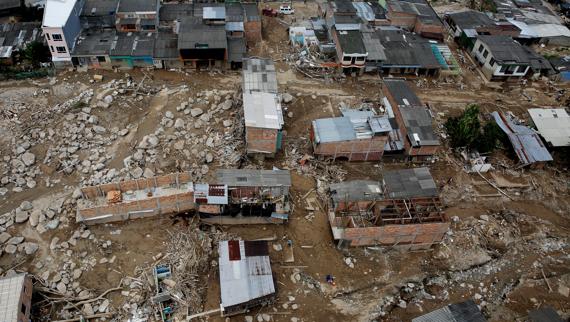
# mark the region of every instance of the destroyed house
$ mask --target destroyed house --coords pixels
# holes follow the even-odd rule
[[[447,305],[447,306],[412,319],[412,322],[485,322],[487,321],[476,303],[472,299],[465,302]]]
[[[243,72],[243,104],[245,125],[246,145],[247,154],[255,154],[270,157],[274,157],[277,151],[281,149],[282,141],[282,130],[284,123],[282,112],[280,97],[277,93],[277,82],[274,63],[270,59],[251,58],[244,59]]]
[[[443,40],[444,31],[443,24],[437,14],[426,0],[386,0],[387,8],[387,16],[392,26],[397,26],[418,34],[424,37]]]
[[[496,123],[507,136],[517,157],[518,157],[520,166],[531,166],[537,168],[543,167],[545,163],[553,160],[538,134],[533,130],[526,126],[515,123],[512,118],[502,113],[494,112],[491,115]]]
[[[381,68],[381,73],[385,75],[414,75],[437,76],[441,70],[445,61],[444,57],[436,58],[436,54],[439,50],[436,44],[432,44],[426,39],[411,33],[398,29],[387,27],[381,27],[381,29],[376,30],[374,39],[379,39],[384,51],[386,58],[382,63]]]
[[[159,22],[159,16],[160,0],[119,0],[118,7],[115,16],[116,16],[115,25],[118,32],[154,32],[158,30]]]
[[[508,36],[479,35],[471,53],[480,66],[484,75],[488,80],[492,80],[524,77],[532,70],[534,73],[547,74],[551,72],[552,68],[549,62],[543,57],[538,55],[528,47],[522,45]]]
[[[124,181],[81,188],[82,196],[77,208],[76,220],[87,225],[123,221],[154,216],[192,211],[195,209],[194,194],[194,187],[189,173],[179,173],[156,177]]]
[[[496,21],[489,16],[489,14],[477,11],[470,10],[454,13],[446,14],[444,20],[447,22],[456,42],[463,47],[472,50],[478,35],[482,34],[491,35],[505,35],[513,37],[517,37],[520,33],[519,28],[506,21]]]
[[[389,138],[388,134],[392,129],[387,116],[377,116],[371,111],[344,110],[342,117],[319,119],[312,121],[310,136],[314,154],[319,157],[329,157],[333,159],[345,159],[349,161],[376,161],[382,158],[385,146]]]
[[[550,147],[559,147],[570,146],[570,116],[566,110],[561,108],[555,109],[532,108],[528,110],[531,119],[534,126]]]
[[[16,322],[31,321],[30,316],[31,316],[33,283],[30,275],[24,273],[0,278],[0,321],[11,322]]]
[[[369,181],[349,181],[330,185],[329,192],[328,215],[334,239],[338,242],[338,247],[379,245],[413,249],[423,249],[431,247],[435,243],[440,242],[449,227],[449,223],[438,195],[436,185],[427,168],[412,169],[391,171],[385,172],[383,182]]]
[[[227,224],[248,224],[281,223],[287,221],[290,209],[289,198],[289,190],[291,186],[291,179],[289,170],[261,170],[235,169],[221,169],[216,171],[216,183],[221,187],[226,187],[225,197],[226,201],[219,211],[212,211],[208,214],[203,209],[211,211],[212,207],[199,207],[204,222]],[[220,192],[216,195],[224,195]]]
[[[439,140],[434,132],[431,113],[420,100],[404,79],[388,79],[384,78],[384,92],[387,100],[385,100],[387,109],[391,110],[394,115],[404,139],[404,152],[407,157],[411,159],[422,159],[436,154],[440,147]]]
[[[220,305],[222,316],[229,316],[243,313],[256,306],[269,304],[275,300],[276,293],[269,255],[268,245],[266,241],[253,241],[232,240],[228,241],[221,241],[218,247],[221,302]]]

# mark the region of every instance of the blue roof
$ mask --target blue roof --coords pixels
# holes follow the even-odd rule
[[[520,161],[524,165],[528,165],[537,162],[541,162],[552,161],[553,159],[538,135],[535,131],[525,126],[516,124],[508,117],[497,112],[493,112],[492,115],[498,125],[507,135]]]
[[[338,117],[332,118],[318,119],[313,121],[313,126],[315,133],[315,140],[319,143],[323,143],[345,141],[356,140],[356,134],[353,125],[349,117]]]

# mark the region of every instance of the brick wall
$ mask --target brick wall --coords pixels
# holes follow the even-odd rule
[[[351,161],[359,161],[380,160],[384,152],[384,147],[388,138],[387,136],[375,136],[371,139],[365,139],[350,141],[338,142],[322,143],[314,145],[314,154],[318,155],[329,156],[335,158],[344,157]]]
[[[278,130],[274,129],[267,129],[251,127],[246,127],[246,131],[247,153],[275,153],[277,150],[277,144]]]
[[[421,21],[419,19],[415,21],[414,31],[417,33],[425,37],[438,39],[443,40],[444,29],[442,24],[426,24]]]
[[[390,245],[417,244],[430,245],[434,243],[440,242],[450,226],[449,222],[443,223],[430,223],[402,225],[389,225],[377,227],[355,228],[346,228],[344,231],[344,239],[349,240],[351,246],[384,245]]]
[[[262,25],[261,20],[259,21],[254,21],[244,22],[244,26],[245,36],[247,44],[248,47],[252,47],[254,46],[262,40]]]

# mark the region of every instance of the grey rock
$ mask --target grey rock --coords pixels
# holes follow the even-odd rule
[[[36,253],[39,248],[39,246],[37,243],[27,242],[23,244],[24,246],[24,250],[27,255],[31,255],[35,253]]]
[[[292,95],[288,93],[284,93],[283,95],[282,93],[282,102],[287,104],[288,103],[292,102],[293,101],[293,97]]]
[[[18,236],[17,237],[13,237],[9,239],[7,243],[9,244],[16,245],[20,244],[24,241],[24,237]]]
[[[224,127],[228,127],[232,126],[233,123],[232,120],[225,120],[224,119],[223,124]]]
[[[143,175],[146,178],[151,178],[155,176],[155,174],[153,170],[149,168],[145,168]]]
[[[80,278],[82,274],[82,270],[80,269],[76,269],[74,270],[72,275],[74,280],[76,280]]]
[[[129,133],[129,129],[123,129],[119,131],[118,134],[118,135],[123,137],[127,135]]]
[[[103,102],[107,104],[111,104],[113,101],[113,96],[109,95],[108,95],[104,97]]]
[[[3,244],[7,242],[11,237],[12,239],[12,237],[9,233],[5,232],[1,232],[3,233],[0,233],[0,243]]]
[[[200,108],[192,108],[190,111],[191,116],[194,117],[201,116],[199,115],[203,114],[203,110]]]
[[[101,134],[106,132],[106,129],[103,127],[98,125],[94,125],[96,126],[93,126],[93,131],[98,134]]]
[[[75,199],[80,199],[82,197],[82,193],[80,188],[76,188],[73,192],[72,194],[72,198]]]
[[[36,227],[38,225],[41,213],[41,211],[39,210],[36,210],[32,211],[29,217],[29,222],[32,227]]]
[[[227,100],[223,102],[224,103],[219,104],[219,107],[223,110],[229,110],[233,105],[233,101],[231,100]]]
[[[14,254],[17,250],[17,246],[9,244],[10,245],[6,245],[5,249],[4,247],[4,252],[8,253],[9,254]]]
[[[92,308],[91,304],[87,303],[86,305],[85,303],[82,309],[83,313],[88,316],[93,315],[94,313],[93,306]]]
[[[144,171],[142,168],[138,167],[137,167],[130,171],[130,174],[136,179],[140,178],[143,175]]]
[[[48,229],[52,230],[56,229],[59,226],[60,222],[58,218],[51,220],[45,224],[45,227]]]
[[[200,120],[206,123],[208,123],[210,120],[211,116],[207,113],[204,113],[206,114],[202,114],[200,117]]]
[[[174,114],[170,111],[168,111],[165,113],[165,117],[171,119],[173,119],[174,118]]]
[[[178,118],[178,120],[177,118],[174,124],[174,127],[177,129],[184,129],[185,125],[185,123],[182,119]]]
[[[33,206],[31,202],[29,201],[23,201],[20,205],[20,207],[19,208],[25,211],[27,211],[33,209]]]
[[[109,304],[110,304],[108,299],[105,299],[101,304],[99,307],[98,311],[101,313],[102,313],[106,312],[109,306]]]
[[[205,157],[205,159],[206,163],[210,163],[213,162],[214,157],[213,154],[208,152]]]
[[[21,158],[22,158],[22,162],[27,166],[30,166],[34,164],[35,162],[35,156],[34,154],[30,152],[27,152],[23,154]]]
[[[201,173],[204,175],[206,175],[209,171],[209,167],[206,165],[202,165],[201,169]]]
[[[20,211],[16,211],[15,222],[18,223],[22,223],[28,220],[29,216],[30,216],[29,213],[30,212],[24,211],[18,210]]]
[[[59,293],[60,292],[61,294],[65,294],[67,292],[67,288],[66,284],[62,281],[58,283],[56,287]]]

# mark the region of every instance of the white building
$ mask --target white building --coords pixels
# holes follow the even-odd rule
[[[550,109],[534,108],[528,110],[532,121],[540,134],[550,146],[557,147],[570,146],[570,116],[563,108],[555,109]]]
[[[83,0],[47,0],[44,12],[42,27],[43,33],[49,47],[52,57],[52,61],[56,67],[60,67],[71,66],[71,51],[80,32],[81,28],[79,17],[83,6]]]

